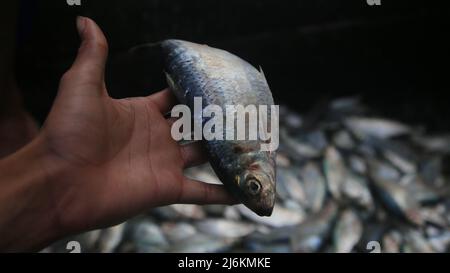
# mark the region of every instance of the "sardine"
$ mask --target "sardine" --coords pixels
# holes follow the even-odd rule
[[[344,162],[340,154],[337,149],[330,145],[325,152],[325,158],[323,162],[323,166],[329,191],[335,199],[341,199],[341,192],[343,184],[344,184],[347,172]]]
[[[347,127],[358,137],[362,139],[369,137],[374,137],[384,139],[405,135],[410,134],[412,130],[411,128],[399,122],[388,120],[376,118],[356,117],[349,117],[344,122]]]
[[[199,221],[196,225],[197,229],[203,234],[210,235],[216,237],[233,238],[237,238],[245,236],[251,233],[255,230],[255,226],[251,224],[228,220],[222,219],[206,219],[208,220]]]
[[[334,229],[333,240],[334,242],[335,252],[340,253],[348,253],[352,251],[353,247],[357,244],[361,237],[363,232],[363,226],[357,214],[353,210],[349,209],[343,211],[340,216]]]
[[[226,51],[207,46],[179,40],[165,40],[160,43],[165,57],[165,67],[168,83],[170,88],[181,103],[189,106],[193,115],[192,118],[204,126],[208,119],[194,116],[194,97],[202,97],[202,106],[205,107],[212,104],[220,106],[225,113],[226,105],[256,105],[267,105],[268,110],[267,121],[271,120],[270,106],[274,104],[270,89],[263,73],[242,59]],[[274,207],[275,197],[275,159],[276,153],[272,151],[261,151],[261,140],[211,140],[205,142],[211,164],[215,172],[226,188],[231,194],[260,216],[270,216]],[[223,130],[223,139],[227,139],[225,130]],[[248,120],[245,121],[248,129]]]

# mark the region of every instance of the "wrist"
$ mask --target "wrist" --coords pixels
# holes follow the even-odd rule
[[[64,229],[60,222],[57,197],[54,190],[58,180],[58,175],[64,167],[61,163],[54,159],[46,147],[45,139],[41,134],[25,147],[8,157],[0,160],[0,200],[0,249],[8,251],[37,250],[43,247],[65,233]]]

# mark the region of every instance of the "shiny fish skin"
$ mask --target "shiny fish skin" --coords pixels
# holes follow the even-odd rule
[[[180,102],[189,106],[193,110],[194,97],[201,97],[203,106],[214,104],[225,109],[225,105],[268,105],[268,109],[274,102],[269,88],[263,73],[258,71],[247,62],[226,51],[207,46],[179,40],[166,40],[160,43],[165,57],[165,68],[169,86]],[[211,164],[216,174],[231,194],[260,216],[271,216],[275,200],[275,152],[260,151],[260,141],[230,141],[211,140],[205,142]],[[201,121],[203,126],[207,121],[206,117]],[[256,186],[257,192],[251,192]],[[198,116],[193,119],[200,121]],[[270,109],[268,117],[270,121]]]

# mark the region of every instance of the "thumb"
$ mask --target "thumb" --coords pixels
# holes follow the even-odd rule
[[[81,39],[81,44],[76,59],[71,68],[77,75],[79,81],[102,85],[104,84],[104,73],[108,52],[108,43],[102,31],[94,21],[86,17],[77,16],[77,29]]]

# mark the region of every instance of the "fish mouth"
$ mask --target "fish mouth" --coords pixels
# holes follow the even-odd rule
[[[253,211],[260,216],[264,216],[268,217],[272,215],[273,210],[273,206],[271,207],[265,207],[254,209]]]
[[[259,216],[271,216],[273,211],[274,205],[274,198],[269,198],[264,200],[256,200],[244,202],[245,205]]]

